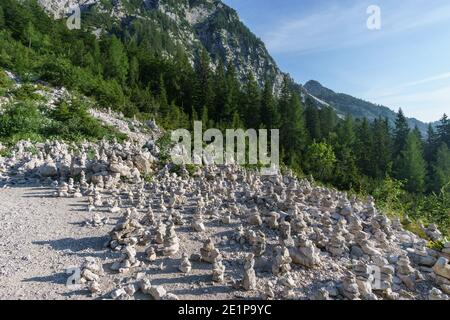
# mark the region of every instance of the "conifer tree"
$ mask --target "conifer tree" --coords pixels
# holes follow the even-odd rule
[[[440,147],[438,148],[436,157],[436,161],[433,166],[433,170],[435,182],[435,191],[438,192],[442,190],[443,188],[450,187],[450,151],[446,143],[442,143]]]
[[[410,132],[409,126],[407,122],[406,118],[403,113],[402,109],[399,109],[397,117],[395,122],[394,137],[393,156],[394,158],[398,157],[403,150],[404,150],[408,136]]]
[[[448,115],[444,114],[437,127],[437,131],[438,139],[439,143],[446,143],[449,148],[450,146],[450,121],[447,116]]]
[[[376,119],[372,125],[373,129],[373,135],[371,155],[374,156],[372,160],[374,164],[374,177],[382,179],[391,174],[392,160],[392,140],[390,132],[389,121],[386,119]]]
[[[109,79],[113,79],[117,80],[119,84],[124,85],[127,77],[129,65],[127,56],[123,45],[121,41],[114,35],[105,40],[104,46],[105,45],[103,57],[103,70],[105,77]]]
[[[194,104],[194,108],[197,114],[201,114],[204,107],[210,108],[213,102],[214,97],[212,85],[212,74],[210,66],[210,59],[208,54],[206,50],[202,49],[200,56],[199,62],[197,64],[196,73],[195,90],[193,99]]]
[[[264,88],[262,96],[261,107],[261,121],[263,126],[267,129],[279,129],[279,118],[280,118],[275,102],[273,95],[273,90],[272,83],[267,79],[266,79]]]
[[[367,118],[364,118],[360,125],[358,126],[357,131],[357,136],[355,150],[357,154],[357,163],[359,168],[363,174],[373,177],[375,175],[374,170],[374,161],[373,163],[374,155],[372,154],[373,146],[373,139],[372,135]]]
[[[405,146],[398,158],[398,171],[397,175],[400,180],[404,180],[406,190],[413,193],[420,193],[424,192],[425,188],[426,164],[423,158],[421,143],[416,134],[410,133],[407,137]]]
[[[169,112],[169,106],[166,88],[164,81],[163,75],[161,73],[159,81],[158,95],[159,109],[160,116],[164,119],[166,118]]]
[[[250,71],[244,88],[243,98],[242,96],[244,118],[245,124],[247,128],[257,129],[260,127],[261,119],[261,98],[259,89],[254,77]]]
[[[306,124],[310,138],[313,140],[320,141],[322,136],[321,133],[319,112],[317,107],[315,107],[310,97],[309,96],[306,100],[305,105],[306,105],[305,112]]]

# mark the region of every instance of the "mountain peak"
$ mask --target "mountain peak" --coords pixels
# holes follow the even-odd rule
[[[335,94],[335,92],[325,87],[319,82],[315,80],[311,80],[307,82],[306,82],[304,86],[304,87],[308,92],[309,93],[315,96],[319,96],[330,95]]]

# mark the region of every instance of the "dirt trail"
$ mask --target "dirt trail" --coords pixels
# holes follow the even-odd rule
[[[83,222],[93,215],[85,210],[84,199],[64,198],[56,198],[52,197],[53,190],[41,188],[13,188],[0,190],[0,299],[87,299],[86,291],[75,291],[68,288],[65,284],[68,277],[65,273],[65,269],[70,266],[80,266],[86,256],[106,258],[111,254],[103,248],[108,232],[116,220],[111,219],[111,224],[96,228],[82,226]]]

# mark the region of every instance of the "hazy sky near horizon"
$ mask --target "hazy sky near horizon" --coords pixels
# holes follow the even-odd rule
[[[237,11],[241,19],[258,37],[262,39],[282,70],[291,74],[294,79],[302,84],[311,79],[317,80],[334,91],[345,93],[376,103],[385,105],[396,111],[400,106],[406,115],[427,122],[439,120],[444,113],[450,114],[450,0],[413,0],[403,1],[381,0],[250,0],[222,0]],[[368,15],[367,8],[372,5],[377,5],[381,11],[381,30],[368,30],[367,25]]]

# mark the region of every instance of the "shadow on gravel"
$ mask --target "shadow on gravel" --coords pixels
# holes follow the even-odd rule
[[[68,275],[64,273],[57,273],[55,274],[47,276],[35,277],[34,277],[22,280],[22,282],[47,282],[57,284],[66,284]]]
[[[187,289],[177,289],[171,290],[171,293],[173,293],[177,295],[192,295],[196,296],[211,295],[215,295],[221,293],[230,293],[232,292],[231,288],[223,286],[215,285],[217,286],[205,288]],[[207,292],[204,292],[206,288]]]
[[[55,198],[53,194],[46,192],[48,193],[28,193],[23,196],[25,198]]]
[[[46,245],[50,246],[54,250],[61,251],[78,252],[89,249],[98,250],[103,250],[105,242],[108,240],[108,235],[100,237],[86,237],[81,239],[67,238],[60,239],[56,240],[40,241],[35,241],[31,243],[38,245]]]

